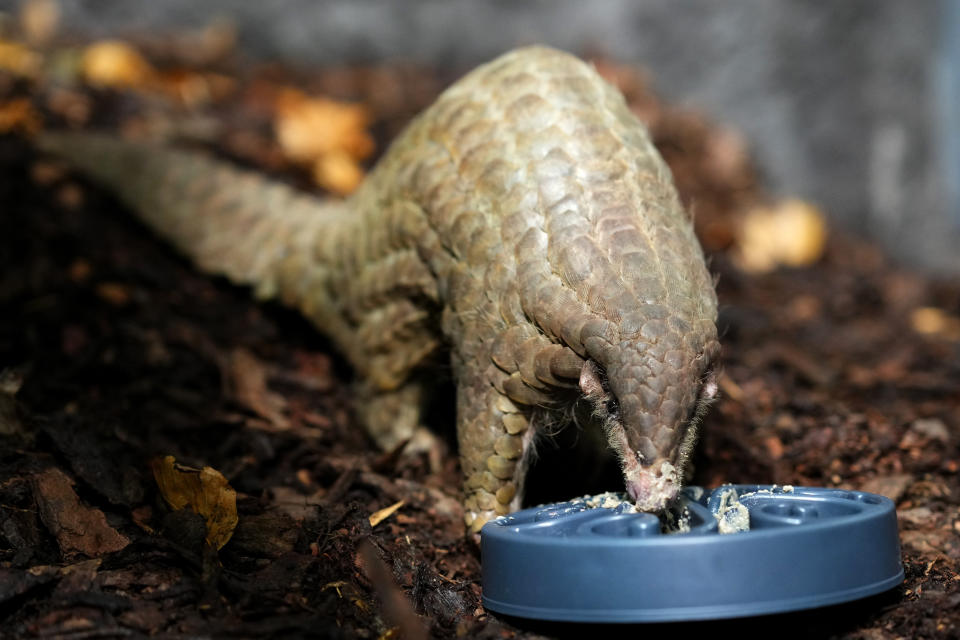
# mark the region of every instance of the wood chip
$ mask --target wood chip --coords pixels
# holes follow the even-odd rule
[[[401,500],[389,506],[379,510],[369,516],[369,521],[371,528],[376,527],[381,522],[390,516],[406,503],[405,501]]]
[[[74,490],[70,478],[57,468],[51,468],[33,476],[32,485],[40,516],[47,528],[56,538],[62,552],[66,555],[82,554],[91,557],[98,557],[124,548],[129,544],[129,540],[108,524],[104,513],[100,510],[82,503]]]

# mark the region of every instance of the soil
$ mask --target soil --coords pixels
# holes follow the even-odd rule
[[[712,487],[726,482],[794,484],[860,489],[887,495],[896,502],[906,578],[901,587],[864,601],[808,612],[716,623],[635,627],[540,624],[493,615],[481,605],[479,549],[464,533],[457,461],[448,431],[433,451],[415,455],[379,451],[355,420],[350,369],[318,330],[282,306],[253,303],[248,291],[199,272],[133,219],[110,194],[36,152],[22,132],[0,135],[0,383],[0,635],[7,637],[133,637],[528,638],[728,631],[843,638],[934,638],[960,635],[960,461],[960,283],[927,277],[891,262],[875,245],[832,231],[823,257],[808,266],[748,274],[734,260],[738,217],[750,204],[766,202],[755,170],[736,136],[702,117],[659,103],[638,71],[599,60],[599,68],[620,85],[668,160],[717,274],[724,367],[720,397],[703,423],[692,483]],[[400,64],[310,71],[250,64],[238,57],[200,62],[153,42],[147,56],[165,69],[203,69],[235,80],[234,90],[200,105],[135,91],[92,88],[0,71],[0,104],[22,97],[34,105],[46,127],[83,126],[126,132],[171,123],[194,142],[304,188],[311,188],[307,171],[286,160],[272,138],[265,95],[279,85],[356,101],[370,108],[378,150],[460,70],[416,68]],[[167,454],[192,467],[212,466],[237,490],[238,526],[219,552],[205,542],[205,519],[187,510],[173,511],[159,494],[150,461]],[[372,525],[371,514],[402,501],[402,506]],[[453,412],[438,409],[438,425],[453,425]]]

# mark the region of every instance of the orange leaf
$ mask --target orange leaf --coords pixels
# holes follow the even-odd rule
[[[41,123],[40,115],[26,98],[16,98],[0,104],[0,133],[6,133],[14,131],[19,131],[30,134],[39,131]]]
[[[744,218],[737,241],[738,251],[736,258],[740,267],[746,271],[757,273],[770,271],[780,266],[799,267],[809,266],[819,260],[825,248],[827,229],[824,214],[813,205],[801,200],[791,199],[780,202],[769,208],[758,208],[751,211]]]
[[[209,466],[197,469],[178,464],[173,456],[152,459],[151,465],[155,479],[163,497],[173,510],[188,508],[205,518],[207,531],[206,540],[211,547],[219,550],[229,541],[238,522],[236,503],[236,494],[222,474]]]
[[[314,164],[313,178],[316,184],[339,195],[347,195],[353,192],[360,184],[364,177],[364,172],[354,159],[344,152],[335,151],[321,156]]]
[[[369,111],[362,105],[344,103],[321,97],[311,98],[296,90],[286,89],[277,97],[275,127],[279,143],[288,157],[297,162],[308,162],[334,151],[343,151],[358,160],[367,157],[374,151],[373,139],[367,131],[370,119]]]
[[[130,45],[121,41],[106,40],[92,44],[85,49],[82,57],[81,66],[83,76],[89,84],[102,87],[119,87],[142,88],[153,83],[156,74],[152,66],[139,52]]]
[[[921,307],[912,311],[910,315],[910,324],[915,332],[926,335],[935,336],[954,341],[960,341],[960,317],[952,315],[937,307]]]
[[[34,77],[39,73],[42,62],[41,55],[19,43],[0,40],[0,69],[4,69],[18,75]]]

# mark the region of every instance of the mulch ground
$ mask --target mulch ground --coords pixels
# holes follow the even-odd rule
[[[833,232],[823,256],[811,266],[754,274],[742,271],[733,259],[738,211],[765,197],[737,138],[701,117],[660,104],[636,70],[600,62],[645,120],[673,170],[717,273],[724,366],[723,392],[704,423],[692,482],[712,487],[729,481],[858,488],[890,496],[897,504],[906,579],[901,587],[866,601],[814,611],[742,621],[656,628],[539,625],[490,615],[481,605],[479,549],[464,534],[456,455],[452,449],[411,456],[379,452],[354,419],[350,371],[321,333],[292,311],[252,301],[247,291],[200,273],[137,223],[111,195],[34,151],[26,135],[0,135],[0,386],[0,636],[77,638],[142,636],[394,638],[506,638],[730,631],[878,639],[951,637],[960,633],[960,458],[960,283],[934,279],[894,264],[874,245]],[[180,123],[218,153],[306,188],[308,175],[279,154],[261,104],[263,86],[284,84],[367,104],[379,149],[458,72],[393,65],[308,71],[250,66],[235,60],[215,67],[242,87],[199,107],[124,91],[56,86],[41,77],[26,78],[0,71],[0,101],[26,98],[50,128],[70,123],[124,131],[159,121]],[[150,460],[170,454],[184,465],[217,469],[237,492],[238,525],[219,552],[206,545],[204,519],[188,510],[173,511],[159,495]],[[173,43],[152,58],[185,65]],[[372,526],[371,515],[402,500],[402,507]],[[449,411],[437,422],[453,425]]]

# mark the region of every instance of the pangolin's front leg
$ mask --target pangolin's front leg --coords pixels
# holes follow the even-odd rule
[[[572,352],[551,342],[531,328],[521,326],[503,332],[490,341],[478,342],[480,352],[466,360],[454,355],[459,381],[457,396],[458,431],[464,480],[466,523],[470,531],[478,531],[492,516],[505,514],[520,508],[530,457],[540,422],[553,410],[573,401],[581,362]],[[499,346],[500,354],[491,352]],[[539,378],[535,369],[539,362]]]

